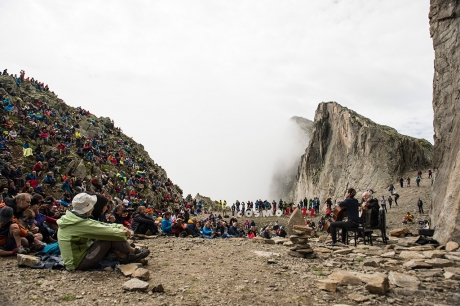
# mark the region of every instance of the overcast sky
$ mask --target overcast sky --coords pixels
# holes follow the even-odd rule
[[[1,68],[18,73],[23,68],[27,75],[49,84],[50,88],[69,104],[87,109],[98,116],[109,116],[130,136],[145,146],[151,157],[165,169],[172,180],[184,190],[184,195],[197,193],[230,202],[268,198],[274,164],[289,150],[301,155],[305,148],[295,148],[296,137],[290,138],[288,118],[298,116],[313,119],[317,105],[322,101],[335,101],[379,123],[395,127],[400,133],[432,140],[432,85],[434,53],[429,33],[429,0],[295,1],[220,1],[216,0],[200,1],[12,1],[0,0],[0,9],[2,22],[0,58]]]

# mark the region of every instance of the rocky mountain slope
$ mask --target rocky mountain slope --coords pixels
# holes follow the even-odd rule
[[[115,126],[113,121],[106,117],[97,117],[88,111],[69,106],[53,92],[41,88],[33,79],[20,81],[9,75],[0,75],[0,94],[4,101],[1,113],[3,122],[2,129],[7,132],[13,127],[17,130],[22,129],[23,133],[14,140],[6,143],[13,158],[7,162],[15,168],[22,166],[24,174],[23,178],[29,173],[36,162],[35,155],[24,157],[22,148],[23,142],[28,141],[33,151],[44,151],[48,165],[44,164],[43,174],[38,177],[38,183],[43,183],[44,175],[47,171],[53,172],[57,180],[57,187],[51,188],[48,184],[43,184],[45,194],[57,198],[62,196],[62,191],[59,187],[62,183],[62,176],[68,174],[75,179],[79,178],[86,182],[88,190],[94,191],[95,189],[91,182],[95,177],[103,187],[103,192],[110,196],[118,196],[135,191],[136,197],[156,206],[162,204],[167,193],[174,197],[182,197],[182,190],[169,179],[165,170],[153,161],[142,145],[137,143]],[[84,145],[91,143],[93,155],[89,156],[79,152]],[[33,137],[44,130],[50,135],[48,143],[40,137]],[[59,142],[69,145],[69,149],[60,153],[57,147]],[[0,188],[6,187],[7,183],[6,177],[0,177]],[[118,161],[117,165],[107,160],[107,156],[114,156]],[[106,175],[109,179],[109,184],[103,184],[101,175]],[[76,133],[81,133],[80,145],[77,144]],[[145,178],[145,185],[139,182],[140,177]],[[54,140],[51,133],[56,133]],[[128,184],[131,177],[133,184]],[[116,191],[118,186],[122,192]]]
[[[460,0],[431,0],[430,13],[430,33],[433,40],[433,45],[435,53],[433,89],[434,129],[435,133],[434,137],[435,143],[434,148],[433,165],[439,170],[434,183],[432,197],[433,205],[432,224],[436,227],[435,238],[442,242],[450,240],[460,241],[460,193],[460,141],[458,137],[460,133],[460,118],[459,114],[460,96],[460,42]]]
[[[369,189],[382,189],[395,182],[397,177],[410,170],[431,168],[432,146],[428,141],[398,134],[396,130],[390,127],[379,125],[349,109],[342,106],[335,102],[319,103],[316,111],[313,129],[310,143],[301,159],[297,173],[296,181],[290,193],[290,200],[297,202],[305,197],[310,198],[317,196],[322,200],[330,197],[334,200],[343,198],[346,188],[353,187],[361,191]]]

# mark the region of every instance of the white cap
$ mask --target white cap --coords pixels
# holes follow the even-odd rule
[[[90,195],[86,193],[79,193],[74,197],[72,201],[73,211],[79,214],[84,214],[91,210],[94,206],[97,201],[97,199],[96,195]]]

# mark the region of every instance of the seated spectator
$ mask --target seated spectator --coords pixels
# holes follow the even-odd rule
[[[55,187],[56,183],[56,181],[54,177],[53,178],[53,174],[52,172],[48,172],[44,179],[44,182],[47,184],[51,185],[51,187]]]
[[[171,213],[166,211],[161,222],[161,227],[163,235],[173,236],[172,228]]]
[[[404,216],[404,219],[402,223],[404,224],[408,224],[406,223],[409,222],[413,223],[414,219],[414,217],[410,212],[406,212],[408,213]]]
[[[136,211],[136,212],[133,213],[133,217],[132,230],[133,230],[135,234],[144,234],[149,236],[152,235],[157,235],[158,233],[158,229],[155,220],[147,215],[145,206],[139,206]]]
[[[124,206],[123,204],[120,204],[116,205],[112,213],[112,217],[114,218],[110,218],[110,222],[123,225],[124,221],[124,216],[123,209],[124,211]],[[126,213],[125,216],[127,215]]]
[[[287,236],[287,232],[285,230],[283,226],[280,226],[278,233],[278,236],[284,238]]]
[[[214,235],[213,231],[210,220],[209,222],[207,220],[202,229],[202,234],[203,238],[213,238],[215,237],[215,233]]]
[[[231,226],[229,227],[228,232],[229,237],[240,237],[240,231],[238,230],[238,226],[237,222],[233,222]]]
[[[26,254],[30,252],[25,248],[29,245],[26,238],[21,236],[21,230],[18,224],[13,222],[13,208],[6,206],[0,208],[0,256],[7,256],[19,254]]]
[[[65,152],[66,148],[67,148],[66,145],[64,145],[61,141],[57,146],[57,148],[59,151],[60,156],[63,152]]]
[[[22,188],[21,192],[24,193],[28,191],[30,187],[31,187],[30,182],[26,182],[25,186]]]
[[[200,232],[196,225],[197,223],[197,222],[196,218],[193,218],[188,221],[187,228],[188,228],[194,233],[193,236],[198,237],[200,234]]]
[[[96,192],[102,192],[102,187],[97,178],[98,177],[94,177],[91,181],[92,184],[95,188]]]
[[[97,200],[91,215],[90,218],[101,222],[110,222],[110,220],[106,216],[106,212],[108,211],[109,207],[109,200],[103,196],[96,194]],[[116,218],[112,217],[112,221]]]
[[[267,239],[271,239],[271,235],[270,234],[271,230],[270,227],[267,226],[262,232],[261,235],[261,237]]]
[[[35,163],[32,169],[32,170],[36,172],[37,176],[40,176],[42,172],[43,168],[43,163],[41,161],[37,161],[39,162]]]
[[[38,184],[36,188],[35,187],[34,192],[43,196],[44,198],[45,194],[42,184]]]
[[[42,251],[43,247],[42,243],[43,237],[41,233],[39,233],[39,228],[35,224],[35,213],[29,208],[23,212],[22,217],[18,219],[18,223],[22,228],[26,230],[28,234],[25,238],[29,240],[29,245],[32,251]]]
[[[10,142],[15,140],[18,135],[17,134],[16,130],[13,128],[9,131],[8,136],[8,141]]]
[[[251,239],[256,237],[254,230],[250,228],[248,231],[247,238]]]
[[[135,250],[127,241],[131,234],[130,230],[117,224],[112,224],[108,225],[88,218],[90,216],[97,201],[97,196],[84,193],[80,193],[75,196],[72,202],[73,209],[67,211],[65,216],[58,220],[59,231],[58,232],[58,241],[61,251],[61,255],[67,270],[84,270],[96,268],[101,260],[110,252],[114,253],[118,258],[122,264],[132,263],[144,258],[150,254],[150,250],[142,250],[135,254]]]

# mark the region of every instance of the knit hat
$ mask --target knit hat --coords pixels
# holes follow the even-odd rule
[[[11,221],[13,217],[13,210],[11,207],[7,206],[6,206],[0,209],[0,222],[5,223],[7,223]]]
[[[97,201],[97,199],[96,195],[90,195],[86,193],[80,193],[75,196],[72,201],[73,211],[79,214],[84,214],[91,210],[94,206]]]

